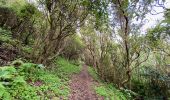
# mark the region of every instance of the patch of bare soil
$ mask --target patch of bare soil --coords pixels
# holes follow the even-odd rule
[[[84,64],[82,71],[80,73],[73,76],[70,84],[71,89],[71,93],[69,97],[69,100],[104,100],[104,98],[97,95],[94,91],[92,87],[92,86],[96,84],[93,79],[89,74],[87,68],[89,68],[85,65]]]

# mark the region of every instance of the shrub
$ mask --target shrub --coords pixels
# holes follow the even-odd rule
[[[151,66],[143,66],[141,70],[140,68],[140,73],[138,73],[142,76],[141,77],[140,79],[133,79],[132,82],[132,90],[136,92],[140,95],[146,98],[146,99],[150,98],[161,99],[166,98],[170,95],[169,94],[168,90],[170,89],[169,85],[169,81],[167,80],[170,80],[170,79],[166,74],[162,73],[158,70],[155,69]]]

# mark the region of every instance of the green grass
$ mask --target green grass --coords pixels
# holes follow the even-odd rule
[[[89,67],[88,66],[88,71],[89,73],[93,78],[94,79],[97,81],[100,81],[99,76],[98,78],[97,72],[93,69],[95,68]]]
[[[96,93],[102,96],[107,100],[128,100],[124,93],[123,93],[119,90],[115,88],[112,84],[105,84],[107,83],[103,84],[99,86],[97,86],[95,87]]]
[[[31,63],[23,63],[21,60],[20,62],[21,64],[18,69],[13,66],[0,67],[0,91],[1,91],[0,95],[0,99],[7,100],[46,100],[53,99],[57,100],[61,98],[65,100],[69,99],[67,98],[70,92],[69,83],[69,76],[70,76],[75,73],[78,73],[81,69],[81,67],[80,66],[76,66],[72,64],[68,61],[62,58],[59,58],[56,62],[57,65],[56,70],[47,70],[41,65],[39,65]],[[7,80],[9,80],[10,85],[8,85],[2,84]],[[40,84],[39,86],[35,85],[38,81]],[[14,61],[14,63],[19,62],[19,61]]]
[[[55,69],[55,73],[59,76],[63,77],[68,78],[73,74],[79,73],[81,71],[82,67],[82,65],[80,65],[78,66],[73,64],[67,60],[63,58],[59,57],[56,61],[56,65],[57,67]]]
[[[104,97],[105,99],[106,100],[129,100],[129,98],[127,94],[127,93],[122,92],[116,88],[115,87],[113,84],[110,84],[102,82],[98,76],[95,70],[93,69],[95,68],[90,67],[89,66],[88,71],[93,78],[97,81],[99,82],[99,86],[94,86],[95,90],[97,94]]]

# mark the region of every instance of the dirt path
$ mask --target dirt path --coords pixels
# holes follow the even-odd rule
[[[97,95],[92,88],[92,85],[96,84],[95,83],[93,79],[89,74],[87,69],[88,69],[86,65],[84,65],[82,71],[80,73],[73,76],[70,84],[71,90],[71,95],[69,96],[69,100],[105,100],[101,97],[97,96]]]

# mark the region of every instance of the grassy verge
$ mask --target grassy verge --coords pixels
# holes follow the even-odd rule
[[[80,72],[82,68],[82,66],[77,64],[73,64],[69,61],[63,58],[59,57],[56,62],[56,68],[52,71],[55,72],[56,75],[62,78],[63,78],[69,79],[73,73],[74,74],[75,74]]]
[[[130,100],[128,96],[127,98],[127,94],[124,93],[119,90],[113,86],[113,84],[100,83],[102,84],[100,85],[95,87],[96,93],[102,96],[107,100]]]
[[[93,78],[94,79],[99,82],[100,81],[101,81],[98,76],[96,70],[95,72],[94,68],[90,67],[88,67],[88,71],[89,73]]]
[[[118,89],[112,84],[105,83],[101,81],[96,73],[97,72],[93,69],[95,68],[89,67],[88,70],[90,74],[95,80],[99,82],[99,85],[98,86],[94,86],[95,90],[97,94],[104,97],[105,99],[106,100],[129,100],[128,94],[123,92]]]
[[[5,100],[50,100],[48,99],[57,100],[63,98],[61,99],[67,100],[68,95],[70,91],[68,81],[69,83],[69,76],[70,76],[75,73],[78,73],[81,69],[81,67],[72,64],[68,61],[62,58],[60,58],[56,61],[57,69],[55,70],[49,71],[44,68],[43,69],[43,65],[39,65],[31,63],[22,63],[20,60],[21,65],[17,67],[14,66],[14,65],[2,67],[0,67],[0,99]]]

